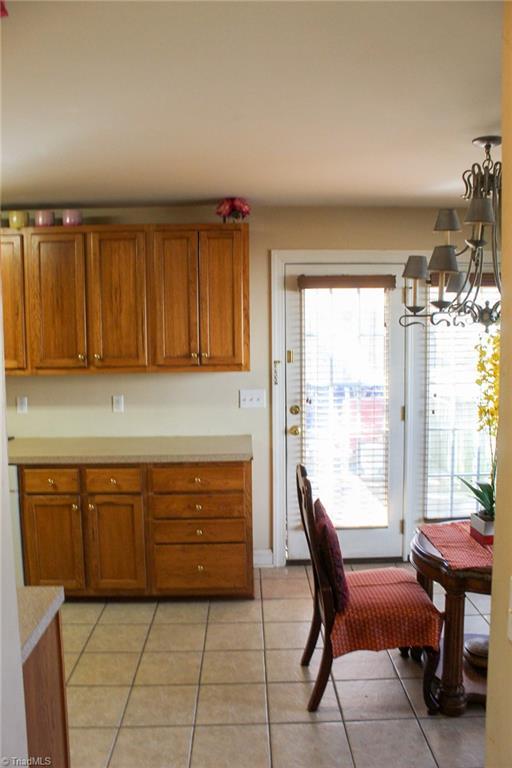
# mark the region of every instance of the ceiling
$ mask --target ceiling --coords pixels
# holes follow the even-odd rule
[[[2,206],[170,204],[207,201],[230,195],[246,196],[259,205],[436,205],[456,202],[461,192],[460,172],[482,156],[471,144],[472,137],[500,131],[501,2],[24,2],[8,0],[9,17],[2,20]]]

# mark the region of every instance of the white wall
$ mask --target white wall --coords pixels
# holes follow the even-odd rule
[[[432,232],[436,212],[431,209],[380,208],[366,209],[333,208],[255,208],[250,220],[251,371],[246,373],[142,374],[125,375],[10,378],[7,385],[9,434],[24,436],[191,434],[252,434],[254,446],[253,487],[254,549],[267,551],[272,546],[270,410],[239,410],[238,391],[241,387],[265,387],[270,398],[270,319],[269,254],[272,249],[402,249],[407,250],[430,249],[438,240]],[[182,223],[215,221],[214,206],[85,211],[87,221],[105,223],[176,222]],[[124,393],[127,411],[122,415],[110,413],[110,395]],[[15,397],[22,394],[29,396],[29,414],[16,415]]]

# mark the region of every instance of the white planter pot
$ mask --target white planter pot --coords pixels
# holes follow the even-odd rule
[[[470,520],[470,535],[481,544],[486,545],[493,544],[494,536],[494,520],[489,520],[483,519],[478,513],[472,513]]]

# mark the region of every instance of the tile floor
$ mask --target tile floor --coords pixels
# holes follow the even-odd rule
[[[300,565],[281,569],[256,571],[256,601],[93,603],[66,602],[62,610],[72,768],[316,768],[484,768],[484,709],[476,706],[459,719],[427,716],[421,693],[421,671],[412,660],[403,660],[397,651],[353,654],[335,661],[332,675],[318,712],[309,714],[305,707],[320,660],[316,651],[309,669],[299,667],[312,609],[309,569]],[[479,632],[488,628],[489,598],[470,594],[466,606],[467,628]],[[442,590],[436,590],[435,599],[442,605]]]

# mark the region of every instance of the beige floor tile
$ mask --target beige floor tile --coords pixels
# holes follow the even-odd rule
[[[268,685],[269,717],[271,723],[333,721],[341,720],[341,714],[332,683],[328,683],[317,711],[308,713],[307,705],[313,689],[313,683],[298,683],[272,683]]]
[[[67,702],[69,723],[71,727],[115,727],[119,726],[130,688],[126,686],[114,686],[110,687],[104,686],[67,686]]]
[[[93,603],[87,602],[65,602],[62,606],[60,610],[61,619],[64,624],[72,623],[89,624],[94,624],[100,616],[105,606],[105,602],[97,602]]]
[[[435,592],[433,595],[433,603],[441,612],[445,612],[445,595],[440,593]],[[475,606],[470,600],[466,598],[464,608],[465,616],[478,615],[479,613],[478,609]]]
[[[404,679],[403,683],[415,711],[418,717],[428,717],[427,708],[423,699],[422,686],[422,679]],[[485,716],[485,708],[483,704],[472,703],[467,706],[463,717],[480,717]],[[443,715],[439,714],[436,716],[443,719]]]
[[[485,718],[468,718],[464,716],[459,718],[449,718],[443,719],[433,718],[421,720],[421,724],[440,768],[483,768],[484,764],[485,734]]]
[[[199,726],[195,729],[192,757],[191,768],[232,768],[243,765],[243,768],[270,768],[270,757],[268,728],[264,725],[238,725],[236,726]]]
[[[300,579],[289,578],[285,579],[268,579],[263,581],[262,586],[262,595],[264,600],[271,599],[280,599],[311,598],[311,592],[308,581]]]
[[[209,602],[159,602],[156,611],[154,619],[154,624],[172,624],[176,623],[181,624],[201,623],[207,621]]]
[[[302,565],[297,565],[295,566],[291,566],[264,568],[261,569],[261,577],[262,581],[272,579],[294,578],[303,580],[304,582],[306,575],[306,568]]]
[[[117,731],[115,729],[97,728],[70,728],[69,733],[71,764],[72,768],[106,768]]]
[[[212,602],[210,606],[210,610],[208,619],[209,623],[258,622],[262,622],[262,616],[261,601],[255,600],[253,601],[232,601]]]
[[[166,685],[197,684],[199,680],[201,652],[176,652],[172,654],[158,652],[154,653],[145,651],[142,656],[135,680],[135,685]]]
[[[79,660],[70,678],[70,685],[131,685],[139,658],[139,653],[84,653]]]
[[[156,606],[155,602],[112,602],[107,604],[99,620],[101,624],[109,623],[110,624],[147,624],[151,622],[155,612]]]
[[[344,728],[341,723],[307,723],[303,724],[271,724],[272,768],[329,768],[354,768]]]
[[[396,719],[413,717],[414,713],[399,680],[382,680],[356,681],[347,680],[336,682],[339,697],[345,721],[356,720]]]
[[[303,653],[303,649],[285,649],[283,650],[267,650],[265,654],[266,656],[266,664],[267,678],[268,682],[311,682],[316,680],[321,656],[321,651],[315,651],[308,667],[301,666],[300,662]]]
[[[396,672],[387,651],[378,652],[364,651],[357,651],[335,659],[333,663],[332,670],[334,678],[338,680],[354,680],[388,678],[396,678]]]
[[[201,676],[201,684],[230,683],[265,683],[264,655],[262,651],[206,651],[203,657]]]
[[[83,649],[93,629],[94,624],[66,624],[62,623],[62,633],[63,647],[64,651],[80,653]]]
[[[80,654],[76,652],[64,652],[63,657],[64,655],[64,664],[65,676],[66,682],[71,675],[75,665],[78,659]]]
[[[304,649],[309,634],[310,626],[310,622],[266,622],[264,625],[265,647],[268,649]],[[322,647],[322,637],[319,636],[316,648]]]
[[[112,624],[98,624],[94,629],[85,648],[85,652],[137,652],[142,650],[148,630],[148,625],[142,624],[122,624],[118,625]]]
[[[200,686],[196,723],[200,725],[210,725],[255,723],[267,723],[265,688],[264,684],[237,684],[235,685],[204,685]]]
[[[221,650],[258,650],[263,649],[263,637],[262,624],[258,623],[219,623],[217,624],[209,624],[207,630],[205,651]]]
[[[136,686],[132,688],[128,704],[123,721],[123,726],[158,726],[193,725],[197,693],[197,686],[193,685],[179,686],[153,686]]]
[[[410,656],[406,659],[402,658],[398,649],[393,649],[389,651],[390,657],[397,672],[400,678],[404,679],[415,678],[423,678],[423,665],[413,660]]]
[[[351,567],[354,571],[379,569],[393,566],[394,568],[394,563],[364,562],[355,562],[351,563]]]
[[[109,768],[187,768],[188,764],[191,743],[192,729],[188,727],[161,727],[127,728],[122,727],[120,731],[113,753]]]
[[[261,582],[262,581],[258,580],[254,582],[254,600],[259,601],[261,600]]]
[[[416,720],[384,720],[386,721],[354,722],[347,723],[347,732],[357,768],[380,768],[384,766],[393,766],[393,768],[436,768],[430,749]]]
[[[294,622],[311,621],[313,613],[313,601],[312,597],[308,599],[301,598],[293,599],[275,599],[263,601],[263,613],[265,622]]]
[[[146,645],[146,651],[202,651],[204,646],[204,640],[206,628],[206,623],[197,624],[175,624],[171,625],[161,624],[152,626],[149,633]]]

